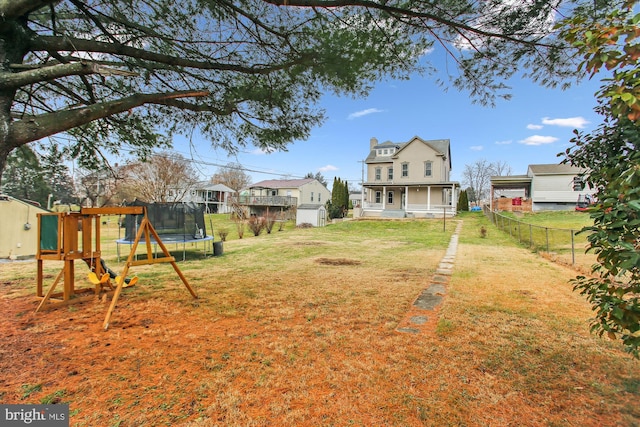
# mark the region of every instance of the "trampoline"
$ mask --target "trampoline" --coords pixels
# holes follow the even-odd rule
[[[147,216],[164,245],[175,244],[176,250],[181,243],[183,248],[183,260],[186,260],[186,248],[188,243],[203,243],[203,250],[206,257],[208,245],[211,249],[211,253],[213,256],[213,235],[208,235],[204,219],[204,207],[194,203],[147,203],[135,201],[126,206],[145,206],[147,210]],[[144,215],[126,215],[124,219],[125,236],[116,240],[118,262],[120,259],[120,245],[133,245]],[[152,237],[150,243],[157,245],[156,239]],[[144,234],[139,243],[146,243]]]

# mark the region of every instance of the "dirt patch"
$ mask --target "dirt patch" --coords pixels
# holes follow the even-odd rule
[[[320,258],[316,259],[316,263],[323,265],[329,265],[338,266],[342,265],[347,266],[359,265],[363,262],[357,260],[342,258],[330,259],[332,258]]]
[[[293,243],[292,242],[292,246],[319,246],[328,244],[326,242],[316,241],[297,241]]]

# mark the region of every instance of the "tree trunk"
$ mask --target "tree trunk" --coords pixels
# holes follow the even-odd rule
[[[0,24],[0,74],[11,73],[13,72],[10,67],[11,64],[21,64],[28,50],[29,33],[27,29],[14,21],[7,21]],[[16,94],[16,89],[0,89],[0,186],[2,183],[2,174],[5,168],[8,156],[19,145],[14,142],[10,136],[12,123],[11,110]]]

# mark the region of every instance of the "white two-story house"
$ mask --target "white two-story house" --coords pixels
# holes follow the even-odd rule
[[[458,182],[450,181],[451,163],[450,141],[448,139],[424,140],[416,136],[407,142],[401,143],[388,142],[379,143],[375,137],[370,140],[370,151],[365,161],[367,172],[367,177],[364,183],[362,216],[427,218],[447,216],[454,216],[456,212],[457,197],[460,186]]]
[[[282,217],[295,217],[298,224],[305,222],[317,226],[324,225],[326,213],[324,205],[331,199],[331,192],[321,183],[317,180],[312,178],[288,179],[265,180],[251,185],[241,192],[239,196],[234,196],[235,202],[251,215],[263,216],[278,213]]]

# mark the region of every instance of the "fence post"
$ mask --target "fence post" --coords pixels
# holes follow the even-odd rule
[[[529,224],[530,238],[530,248],[533,247],[532,229],[532,226],[533,225]]]
[[[549,247],[549,230],[546,226],[545,228],[546,236],[546,241],[547,253],[549,253],[550,252]]]
[[[572,230],[570,230],[571,236],[571,245],[572,261],[572,265],[575,265],[575,256],[574,237],[574,231]]]
[[[517,222],[518,226],[518,235],[519,243],[522,243],[521,226],[521,222],[519,221]]]

